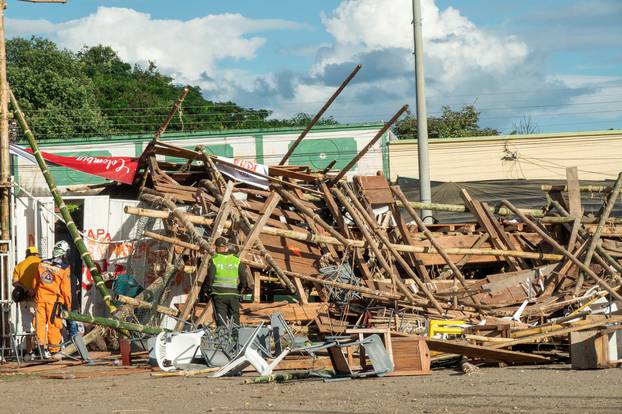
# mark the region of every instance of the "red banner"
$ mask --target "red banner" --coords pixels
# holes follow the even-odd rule
[[[111,180],[127,184],[132,184],[138,165],[138,158],[128,157],[102,156],[90,156],[86,155],[74,157],[60,156],[48,153],[41,152],[44,159],[54,164],[101,177]],[[27,151],[32,152],[28,148]]]

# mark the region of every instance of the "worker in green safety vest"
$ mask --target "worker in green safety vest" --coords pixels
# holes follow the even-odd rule
[[[240,322],[240,304],[241,294],[247,286],[247,278],[248,270],[245,264],[241,263],[240,259],[228,249],[228,242],[224,237],[220,237],[215,241],[216,249],[216,253],[211,259],[209,264],[207,277],[201,289],[202,296],[211,296],[214,310],[214,316],[217,326],[221,326],[230,321],[238,325]]]

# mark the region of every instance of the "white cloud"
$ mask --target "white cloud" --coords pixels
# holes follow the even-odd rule
[[[331,40],[298,52],[290,52],[293,56],[317,50],[315,61],[306,72],[282,71],[277,62],[270,73],[254,73],[252,61],[267,41],[260,33],[271,30],[300,30],[308,27],[299,23],[275,19],[250,19],[239,14],[210,15],[185,21],[155,19],[148,14],[125,8],[102,7],[89,16],[57,24],[46,21],[7,20],[9,34],[25,36],[39,34],[56,41],[60,46],[78,50],[85,45],[111,45],[127,62],[143,64],[154,60],[161,71],[174,77],[177,82],[199,85],[214,99],[232,100],[246,106],[274,109],[275,115],[285,117],[301,111],[315,112],[357,63],[363,63],[363,69],[328,112],[343,122],[373,121],[387,118],[403,104],[414,101],[414,83],[412,49],[412,0],[343,0],[332,12],[322,15],[322,23]],[[506,33],[478,26],[454,8],[439,9],[434,0],[423,0],[422,5],[428,115],[437,115],[441,105],[449,104],[455,108],[476,101],[481,108],[485,126],[504,128],[524,114],[552,113],[555,109],[529,111],[530,106],[544,104],[559,108],[568,103],[581,103],[591,99],[605,99],[600,87],[606,80],[593,78],[593,82],[579,83],[543,72],[549,55],[537,46],[544,41],[536,39],[537,28],[530,27],[531,34],[523,33],[521,38],[507,33],[521,31],[520,27],[505,27]],[[578,105],[570,105],[568,111],[577,111]],[[224,70],[222,60],[229,61]]]
[[[218,78],[218,61],[225,59],[253,59],[259,48],[265,44],[265,38],[251,34],[268,30],[295,29],[305,28],[301,24],[284,20],[273,19],[253,20],[238,14],[221,14],[195,18],[187,21],[154,19],[149,14],[126,8],[100,7],[96,12],[88,16],[58,24],[54,24],[46,21],[25,21],[13,20],[9,21],[9,33],[16,35],[39,34],[50,38],[62,46],[76,51],[85,46],[92,46],[100,44],[110,46],[117,51],[122,59],[132,63],[144,64],[153,60],[162,71],[171,75],[179,82],[197,82],[206,77]]]
[[[514,65],[521,64],[528,55],[527,45],[515,37],[488,32],[478,27],[452,7],[440,11],[433,0],[424,0],[422,6],[424,45],[424,52],[426,57],[436,68],[434,75],[435,81],[449,85],[455,85],[469,78],[468,74],[475,69],[493,74],[502,74]],[[322,17],[327,31],[334,37],[335,42],[332,48],[326,50],[314,69],[321,72],[326,65],[354,58],[362,53],[390,48],[413,49],[412,20],[412,2],[408,0],[344,0],[331,15]],[[413,58],[406,52],[404,58]]]

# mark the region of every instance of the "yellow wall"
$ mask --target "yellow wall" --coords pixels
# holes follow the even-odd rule
[[[445,139],[431,139],[429,143],[430,155],[430,171],[431,179],[437,181],[464,181],[502,179],[565,179],[565,167],[578,166],[580,179],[600,180],[615,178],[622,169],[622,130],[578,133],[553,134]],[[398,176],[418,178],[418,153],[416,140],[391,141],[389,148],[390,171],[392,181]]]

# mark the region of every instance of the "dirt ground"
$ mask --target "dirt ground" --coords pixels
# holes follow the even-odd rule
[[[434,370],[432,376],[380,378],[325,383],[317,380],[279,384],[243,385],[242,378],[212,379],[204,377],[180,378],[155,378],[146,373],[123,376],[81,379],[45,379],[40,377],[19,375],[0,376],[0,413],[139,413],[156,412],[180,414],[190,412],[256,413],[414,413],[536,413],[553,412],[557,413],[622,412],[622,369],[590,371],[574,371],[564,364],[532,367],[481,368],[479,372],[468,376],[460,374],[450,369]],[[86,373],[99,367],[71,367],[70,373]]]

